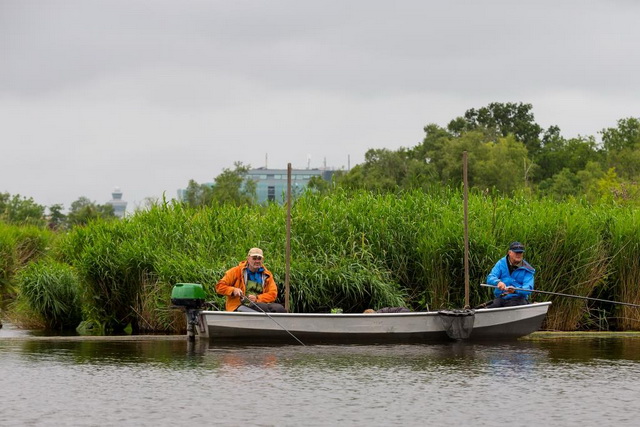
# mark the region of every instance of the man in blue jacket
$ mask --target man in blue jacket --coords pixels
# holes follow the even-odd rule
[[[497,262],[487,277],[487,284],[497,286],[494,290],[495,299],[486,308],[493,308],[514,306],[528,304],[528,298],[531,292],[534,288],[534,278],[535,270],[528,262],[523,259],[525,248],[520,242],[514,242],[510,244],[508,252],[506,256]]]

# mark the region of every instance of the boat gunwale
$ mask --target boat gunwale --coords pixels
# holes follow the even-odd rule
[[[455,311],[455,309],[445,309],[436,311],[421,311],[393,313],[296,313],[277,313],[224,311],[210,310],[201,310],[199,314],[202,316],[211,315],[236,316],[263,316],[266,314],[271,317],[294,317],[323,318],[330,317],[343,318],[368,316],[368,318],[389,317],[407,317],[430,316],[440,315],[440,312]],[[534,308],[544,306],[549,306],[553,303],[550,301],[544,301],[542,302],[532,303],[524,305],[506,307],[474,309],[475,314],[482,313],[521,310]]]

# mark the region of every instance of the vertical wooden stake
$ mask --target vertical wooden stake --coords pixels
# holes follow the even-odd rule
[[[289,299],[290,295],[290,286],[289,282],[290,270],[290,253],[291,223],[291,186],[292,170],[291,163],[288,163],[287,170],[287,199],[286,204],[287,208],[286,215],[286,234],[285,257],[285,309],[289,313],[290,305]]]
[[[467,151],[463,151],[463,177],[464,199],[464,263],[465,297],[465,309],[470,307],[469,271],[469,248],[468,225],[468,195],[467,162]]]

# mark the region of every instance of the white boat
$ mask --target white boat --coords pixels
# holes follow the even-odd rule
[[[266,342],[339,343],[372,343],[405,342],[426,343],[460,339],[478,341],[512,340],[536,332],[540,327],[552,302],[542,302],[519,306],[489,309],[393,313],[351,314],[271,313],[257,313],[213,311],[202,310],[197,312],[197,324],[196,328],[198,336],[217,342],[230,341],[247,343]]]

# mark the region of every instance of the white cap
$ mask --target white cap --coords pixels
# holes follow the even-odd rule
[[[264,257],[263,255],[263,251],[259,248],[251,248],[248,253],[249,258],[250,257],[254,256],[258,256],[262,258]]]

